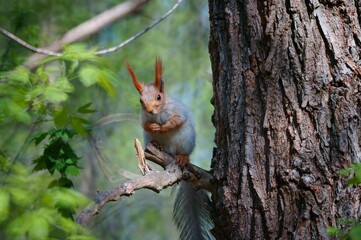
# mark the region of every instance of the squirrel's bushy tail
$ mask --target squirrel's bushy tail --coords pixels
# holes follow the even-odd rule
[[[173,212],[173,219],[175,223],[180,234],[179,239],[181,240],[198,239],[196,240],[209,239],[215,239],[210,231],[213,227],[213,223],[212,223],[209,209],[210,205],[210,200],[208,194],[203,190],[195,191],[191,184],[185,182],[181,182],[178,187],[175,199],[174,207]]]

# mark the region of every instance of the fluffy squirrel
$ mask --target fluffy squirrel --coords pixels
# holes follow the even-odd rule
[[[149,143],[155,143],[161,147],[163,151],[174,157],[175,157],[177,163],[182,167],[186,166],[189,162],[189,156],[192,152],[195,146],[196,132],[195,134],[194,124],[190,112],[185,105],[173,98],[165,94],[164,83],[162,79],[162,61],[157,57],[155,64],[155,78],[154,82],[147,85],[144,85],[138,81],[131,66],[127,63],[127,68],[132,78],[135,87],[140,95],[140,102],[142,106],[142,126],[144,130],[144,142],[145,146]]]
[[[162,61],[158,57],[155,62],[155,81],[145,86],[139,82],[131,66],[126,62],[126,66],[132,78],[135,87],[140,95],[140,102],[142,106],[142,126],[144,130],[144,137],[145,147],[149,142],[154,143],[159,146],[162,150],[175,158],[177,163],[182,167],[188,166],[189,160],[189,156],[192,152],[195,146],[196,135],[192,118],[190,112],[184,104],[165,94],[164,83],[162,79]],[[206,206],[209,201],[207,194],[201,190],[195,191],[191,184],[182,181],[178,188],[173,211],[173,218],[179,230],[180,234],[179,239],[214,239],[210,232],[212,226],[212,222],[208,210]]]

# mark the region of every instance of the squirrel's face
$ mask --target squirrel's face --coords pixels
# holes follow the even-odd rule
[[[140,94],[140,101],[144,110],[150,114],[155,115],[162,111],[165,105],[166,101],[166,96],[164,90],[164,83],[162,80],[162,62],[160,58],[157,58],[155,62],[155,78],[154,82],[150,84],[145,86],[141,83],[138,80],[130,65],[126,63],[127,68],[132,78],[135,87]]]
[[[140,102],[144,111],[148,112],[150,114],[155,115],[162,111],[165,105],[166,101],[166,96],[164,92],[163,91],[159,91],[153,84],[149,84],[151,85],[144,86],[142,90],[140,98]]]

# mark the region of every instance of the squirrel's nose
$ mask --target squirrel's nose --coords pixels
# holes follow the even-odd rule
[[[148,105],[146,105],[145,108],[146,111],[151,114],[154,114],[154,110],[152,106]]]
[[[146,108],[146,111],[151,114],[154,114],[154,109],[148,108]]]

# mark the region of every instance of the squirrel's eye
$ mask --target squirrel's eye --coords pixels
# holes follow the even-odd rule
[[[158,102],[160,99],[161,101],[161,96],[159,94],[157,97]]]
[[[143,104],[142,98],[141,100],[140,98],[140,103]]]

